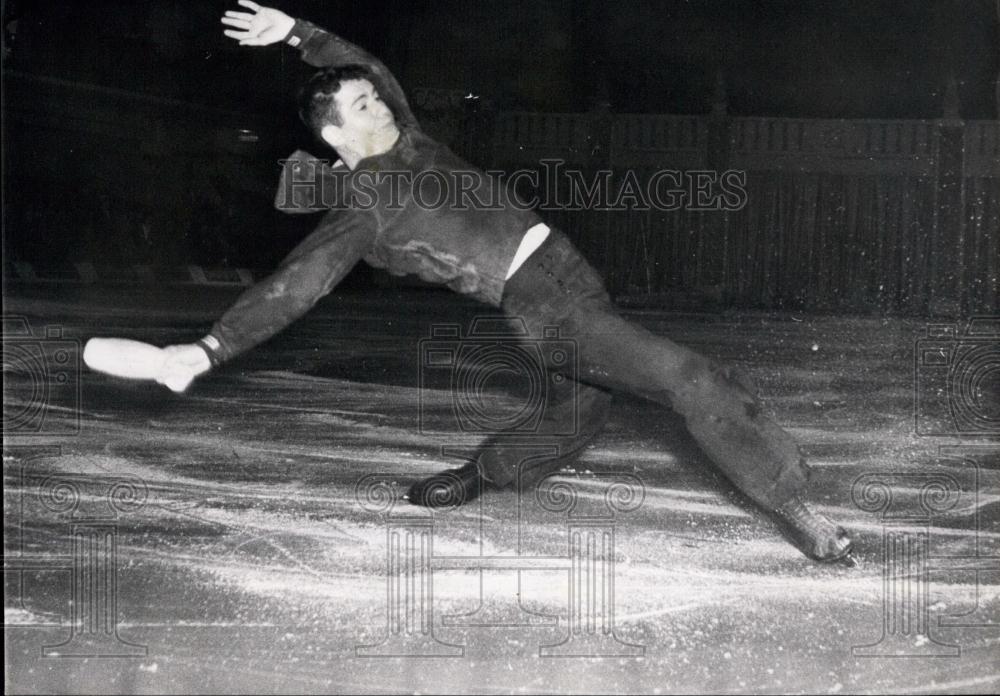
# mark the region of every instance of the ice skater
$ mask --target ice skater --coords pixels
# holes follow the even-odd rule
[[[160,381],[182,391],[193,379],[281,331],[332,290],[359,259],[398,275],[411,273],[502,310],[505,315],[522,319],[533,337],[552,325],[577,345],[578,370],[564,380],[545,410],[538,432],[571,433],[553,437],[559,456],[521,463],[514,434],[493,435],[483,442],[476,461],[417,482],[409,490],[410,503],[432,507],[472,499],[485,490],[531,484],[575,460],[606,422],[613,391],[636,395],[676,411],[710,459],[742,492],[775,517],[793,543],[808,556],[819,561],[849,560],[852,543],[844,529],[808,508],[801,499],[807,483],[807,465],[792,438],[764,413],[754,393],[724,366],[619,317],[597,273],[566,238],[505,191],[494,178],[472,167],[422,131],[397,80],[381,62],[360,48],[316,26],[247,0],[238,0],[245,11],[227,11],[222,19],[225,35],[248,47],[283,43],[298,49],[306,62],[321,69],[301,90],[300,115],[317,138],[337,153],[338,161],[330,167],[300,150],[286,163],[277,199],[287,212],[324,211],[317,229],[285,259],[274,274],[246,291],[198,343],[169,346]],[[491,201],[491,206],[422,205],[422,193],[401,184],[433,171],[436,181],[465,181],[467,199]],[[311,172],[321,185],[312,189],[302,186],[302,171]],[[547,364],[545,368],[558,373],[565,365]],[[563,427],[575,416],[576,429]]]

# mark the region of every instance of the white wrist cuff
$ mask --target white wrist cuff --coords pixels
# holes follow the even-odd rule
[[[210,334],[202,338],[200,342],[213,351],[218,351],[221,347],[221,343],[213,336]]]

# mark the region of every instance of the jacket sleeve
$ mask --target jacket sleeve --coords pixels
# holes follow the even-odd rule
[[[381,61],[363,49],[332,33],[328,32],[309,22],[297,19],[286,40],[287,43],[299,49],[303,60],[310,65],[321,68],[352,64],[362,65],[368,68],[376,79],[375,87],[383,99],[393,112],[398,124],[402,126],[419,127],[401,87],[395,77]]]
[[[319,227],[285,258],[275,273],[244,292],[231,307],[214,325],[209,335],[199,342],[208,353],[213,365],[217,365],[246,351],[278,333],[304,314],[333,289],[369,250],[374,238],[373,228],[367,218],[352,212],[335,210],[327,213]]]

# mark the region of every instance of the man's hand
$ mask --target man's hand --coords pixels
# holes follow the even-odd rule
[[[184,391],[196,377],[208,371],[211,367],[211,362],[208,355],[202,347],[196,344],[166,346],[163,350],[168,354],[160,373],[156,379],[157,383],[165,385],[174,392],[180,393]]]
[[[238,40],[240,45],[253,46],[264,46],[276,43],[284,40],[294,26],[295,20],[279,10],[263,7],[250,0],[238,0],[238,4],[253,11],[251,12],[226,11],[220,22],[237,29],[223,31],[226,36]]]

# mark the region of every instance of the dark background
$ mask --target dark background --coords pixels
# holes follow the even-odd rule
[[[995,0],[806,2],[798,0],[747,2],[636,0],[616,4],[602,0],[408,0],[337,1],[288,0],[277,5],[290,14],[314,21],[375,52],[397,73],[404,85],[466,90],[492,97],[501,107],[556,111],[583,111],[596,101],[608,100],[615,111],[647,113],[702,113],[709,108],[716,71],[726,74],[731,113],[738,115],[915,118],[940,116],[942,95],[949,76],[957,78],[964,118],[996,117],[998,12]],[[235,2],[160,0],[35,0],[5,3],[5,27],[15,26],[6,68],[152,93],[240,111],[279,113],[286,109],[288,95],[305,71],[290,50],[241,48],[223,36],[218,19],[226,9],[240,9]]]
[[[226,9],[242,9],[234,2],[32,0],[4,2],[4,246],[6,275],[12,259],[57,269],[82,260],[109,267],[136,264],[272,267],[316,222],[305,216],[280,216],[271,206],[278,159],[311,142],[294,115],[292,95],[311,69],[288,47],[244,48],[223,36],[219,18]],[[795,1],[721,2],[561,0],[506,2],[443,0],[387,0],[351,1],[287,0],[279,8],[339,33],[383,58],[412,96],[421,87],[477,95],[495,111],[709,114],[722,79],[729,115],[840,119],[935,119],[943,116],[949,81],[953,82],[952,104],[965,120],[997,119],[1000,30],[1000,8],[995,0],[915,2],[801,2]]]

